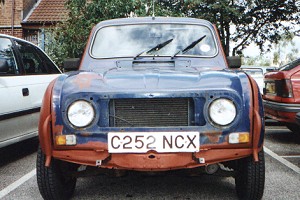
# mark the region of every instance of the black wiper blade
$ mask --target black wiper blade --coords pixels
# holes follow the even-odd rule
[[[146,52],[147,54],[153,51],[158,51],[173,41],[173,37],[172,39],[170,39],[164,42],[157,45],[151,49]]]
[[[182,50],[180,50],[173,55],[172,58],[179,54],[181,51],[183,55],[184,54],[188,51],[193,48],[207,36],[205,35],[203,36],[198,39],[194,41],[185,48]]]
[[[154,47],[149,50],[146,50],[141,52],[134,57],[134,59],[135,59],[141,55],[145,53],[147,54],[154,51],[158,51],[173,41],[173,37],[172,39],[170,39],[164,42],[158,44]]]
[[[183,48],[182,53],[186,53],[188,51],[193,48],[207,36],[205,35],[201,37],[197,40],[196,40],[189,45],[184,49]]]

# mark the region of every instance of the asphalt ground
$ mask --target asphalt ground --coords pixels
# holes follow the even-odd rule
[[[87,199],[91,200],[96,199],[124,199],[128,200],[143,199],[181,200],[204,199],[237,199],[235,188],[234,179],[230,177],[223,177],[208,175],[203,175],[194,177],[179,175],[170,175],[148,176],[137,174],[132,174],[127,176],[119,178],[102,176],[79,178],[77,184],[75,193],[73,199]],[[300,199],[300,136],[291,132],[286,128],[280,124],[273,122],[267,122],[266,130],[265,143],[266,176],[265,189],[263,199],[283,199],[296,200]],[[35,170],[36,150],[38,146],[37,138],[23,142],[0,149],[0,199],[11,200],[11,199],[24,200],[30,199],[35,200],[42,199],[39,192],[36,180]]]

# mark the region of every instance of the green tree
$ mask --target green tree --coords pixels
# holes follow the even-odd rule
[[[236,55],[240,51],[246,48],[250,43],[254,43],[258,45],[262,51],[268,51],[271,47],[269,44],[266,48],[264,44],[268,41],[271,43],[278,42],[281,34],[288,32],[294,28],[294,24],[299,23],[300,19],[300,4],[299,0],[247,0],[243,1],[237,0],[220,0],[216,1],[210,0],[184,0],[170,1],[160,0],[160,5],[171,9],[175,12],[183,12],[185,16],[206,19],[217,25],[222,42],[226,55],[228,55],[232,49],[232,55]],[[234,26],[235,30],[229,28]],[[230,46],[232,43],[234,46]]]
[[[270,66],[271,64],[271,60],[262,55],[258,55],[260,56],[250,57],[243,57],[242,61],[242,65],[257,66]]]
[[[293,30],[293,25],[300,22],[300,5],[299,0],[220,0],[216,1],[210,0],[155,0],[155,7],[154,11],[156,16],[178,16],[200,18],[209,20],[217,26],[226,55],[230,54],[235,55],[239,52],[247,47],[250,43],[254,43],[258,45],[262,51],[270,51],[271,45],[267,46],[263,45],[268,41],[270,44],[278,42],[282,34]],[[77,57],[81,55],[87,40],[91,28],[97,23],[103,20],[115,18],[127,17],[131,15],[140,16],[152,16],[153,12],[153,0],[68,0],[66,6],[70,10],[69,19],[53,30],[54,40],[52,40],[53,48],[49,48],[49,54],[53,57],[60,63],[65,57]]]
[[[292,61],[296,59],[297,58],[298,50],[293,40],[295,35],[293,34],[287,33],[289,34],[285,34],[281,35],[280,39],[275,45],[275,50],[273,54],[273,63],[278,65],[282,65]]]
[[[71,58],[80,57],[83,52],[90,32],[93,26],[99,22],[107,19],[120,18],[128,17],[131,12],[135,11],[134,2],[135,1],[129,0],[69,0],[66,3],[66,7],[68,8],[69,12],[68,20],[58,25],[51,30],[50,29],[52,37],[50,38],[48,43],[47,52],[53,59],[58,65],[62,65],[64,58]]]

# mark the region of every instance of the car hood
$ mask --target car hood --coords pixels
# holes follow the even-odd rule
[[[134,70],[124,70],[112,69],[101,73],[83,71],[71,72],[71,73],[62,75],[58,80],[56,85],[61,88],[64,93],[89,92],[107,92],[144,91],[178,90],[201,89],[230,89],[239,90],[241,89],[240,76],[245,74],[241,72],[228,70],[226,69],[218,71],[199,71],[195,72],[179,71],[155,70],[142,70],[138,71]]]
[[[197,103],[196,109],[205,109],[198,117],[203,117],[204,124],[204,112],[207,112],[208,103],[217,98],[227,98],[232,100],[238,108],[240,118],[244,119],[250,116],[251,93],[252,89],[247,74],[239,70],[228,70],[228,69],[213,71],[199,71],[159,70],[124,70],[112,69],[101,73],[82,71],[78,71],[62,75],[56,81],[52,93],[52,108],[55,115],[55,124],[59,132],[61,127],[68,124],[66,117],[66,111],[71,104],[77,100],[85,100],[93,104],[97,107],[97,112],[102,113],[104,119],[101,123],[100,127],[104,127],[104,129],[95,126],[93,132],[108,131],[105,128],[109,127],[108,121],[109,105],[111,99],[154,98],[194,98]],[[234,125],[241,127],[236,129],[242,132],[248,130],[250,124],[248,120],[242,121],[236,120],[240,122]],[[68,133],[73,130],[66,128],[63,132]],[[263,113],[263,109],[259,112]],[[224,130],[224,134],[228,133]]]

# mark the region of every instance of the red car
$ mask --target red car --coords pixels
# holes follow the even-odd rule
[[[265,74],[264,81],[265,86],[263,98],[264,98],[265,115],[280,122],[284,122],[291,131],[299,133],[300,131],[300,126],[296,122],[296,113],[300,111],[300,58],[287,64],[279,68],[279,70]]]

